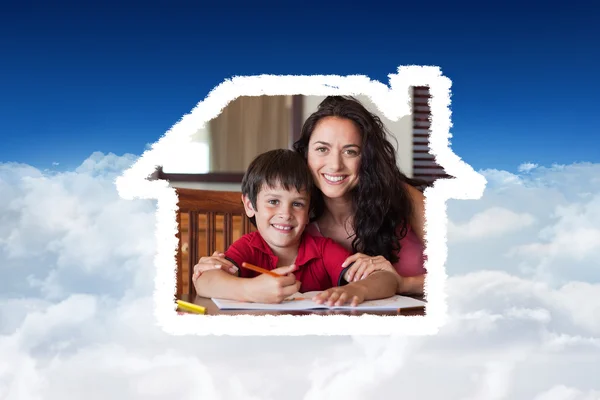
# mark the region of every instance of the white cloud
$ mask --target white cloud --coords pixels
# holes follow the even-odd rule
[[[600,169],[597,164],[575,164],[567,166],[538,167],[524,175],[516,175],[501,171],[481,171],[489,182],[482,199],[478,201],[449,201],[449,259],[447,265],[448,274],[468,273],[476,264],[479,269],[503,270],[516,275],[546,281],[555,286],[560,286],[572,280],[600,282],[600,247],[598,243],[600,223]],[[480,240],[475,247],[471,239],[465,240],[469,233],[502,231],[506,232],[486,240]],[[452,263],[453,253],[460,254],[460,262]],[[505,210],[504,217],[500,215],[499,209]],[[511,232],[506,231],[507,227],[514,228]],[[489,218],[490,214],[496,215],[495,219]]]
[[[118,399],[179,398],[322,399],[402,398],[584,400],[599,398],[597,371],[600,361],[600,284],[597,280],[599,250],[577,238],[576,233],[587,230],[590,241],[598,221],[600,186],[597,164],[534,168],[522,176],[498,171],[485,175],[491,183],[480,201],[455,201],[448,204],[448,214],[455,231],[449,242],[447,291],[450,319],[437,335],[426,337],[215,337],[171,336],[158,329],[153,313],[154,245],[154,203],[143,201],[120,201],[112,181],[132,158],[95,155],[74,172],[48,174],[20,164],[0,164],[0,309],[0,398],[27,399],[113,398]]]
[[[474,215],[470,220],[462,224],[448,223],[448,241],[480,240],[511,233],[532,225],[536,219],[528,213],[516,213],[501,207],[493,207]]]
[[[573,259],[583,259],[590,255],[594,255],[600,247],[600,195],[593,195],[578,203],[565,206],[557,206],[552,217],[554,223],[544,228],[540,233],[540,241],[523,245],[515,249],[516,255],[531,255],[540,258],[547,257]]]
[[[133,161],[131,155],[120,158],[110,154],[103,159],[95,152],[77,171],[45,175],[34,169],[18,166],[13,175],[5,164],[1,167],[0,184],[9,185],[0,215],[0,255],[3,261],[0,265],[0,272],[13,274],[13,280],[0,280],[0,292],[15,290],[28,292],[40,290],[53,297],[64,297],[81,285],[85,291],[101,293],[105,290],[118,290],[122,292],[135,278],[140,261],[152,263],[154,240],[153,235],[147,235],[154,229],[154,205],[148,201],[127,201],[120,199],[114,188],[114,178]],[[110,268],[110,264],[117,264],[120,268]]]
[[[538,167],[538,165],[534,163],[528,162],[520,165],[519,164],[518,171],[521,172],[528,172]]]
[[[578,201],[569,205],[560,205],[556,207],[552,215],[547,218],[548,222],[539,232],[537,238],[513,247],[509,253],[514,259],[520,259],[534,265],[533,269],[538,277],[546,276],[559,282],[564,282],[572,278],[592,282],[600,282],[600,211],[600,194],[594,194],[583,197]]]
[[[483,174],[488,182],[488,184],[504,185],[508,186],[521,184],[521,179],[518,175],[505,171],[493,169],[486,170],[478,171]]]
[[[600,399],[600,391],[593,391],[583,392],[577,389],[561,385],[557,385],[546,391],[536,396],[534,400],[596,400]]]
[[[74,172],[95,176],[98,175],[105,176],[109,175],[115,177],[119,175],[123,170],[131,166],[137,158],[137,156],[130,154],[126,154],[122,156],[118,156],[112,153],[106,155],[100,152],[95,152],[82,163]]]

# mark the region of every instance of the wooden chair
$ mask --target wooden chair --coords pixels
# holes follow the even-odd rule
[[[196,294],[192,281],[193,267],[201,257],[213,254],[215,250],[224,251],[236,240],[245,234],[256,230],[245,214],[240,192],[214,191],[177,188],[176,191],[179,197],[177,219],[179,229],[177,235],[179,242],[177,257],[177,297],[186,294],[193,298]]]

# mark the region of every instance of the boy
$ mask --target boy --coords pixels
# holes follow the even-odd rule
[[[357,305],[365,300],[385,298],[395,295],[398,283],[393,273],[386,271],[377,271],[363,280],[346,285],[346,272],[351,267],[341,268],[342,264],[350,254],[341,246],[329,238],[315,237],[303,232],[309,221],[310,200],[313,184],[311,173],[303,158],[293,150],[279,149],[260,154],[249,166],[242,181],[242,201],[247,215],[258,231],[245,235],[231,245],[225,253],[216,253],[211,257],[203,257],[195,268],[193,281],[199,296],[221,298],[251,302],[278,303],[296,292],[325,291],[314,299],[318,303],[341,305],[347,302]],[[243,261],[276,272],[281,277],[275,277],[241,268]]]

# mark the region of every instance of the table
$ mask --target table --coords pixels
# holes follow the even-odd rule
[[[206,315],[299,315],[360,315],[367,314],[372,315],[395,316],[425,316],[425,307],[418,308],[402,309],[395,311],[366,311],[344,310],[314,310],[292,311],[274,311],[270,310],[266,311],[258,310],[220,310],[210,298],[201,297],[196,295],[191,301],[189,295],[185,295],[180,296],[180,300],[188,302],[204,307],[206,310]],[[424,300],[423,296],[411,296],[417,299]]]

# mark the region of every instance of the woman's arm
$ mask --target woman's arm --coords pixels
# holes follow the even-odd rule
[[[413,208],[413,212],[409,222],[413,231],[422,243],[425,243],[424,239],[425,211],[425,197],[422,192],[409,184],[405,183],[407,190],[412,201]],[[418,275],[411,277],[400,277],[398,288],[398,294],[424,294],[424,283],[425,275]]]
[[[425,213],[425,197],[423,193],[414,187],[405,182],[405,186],[411,199],[413,207],[413,212],[409,222],[413,231],[414,231],[417,237],[424,243],[424,235]]]

